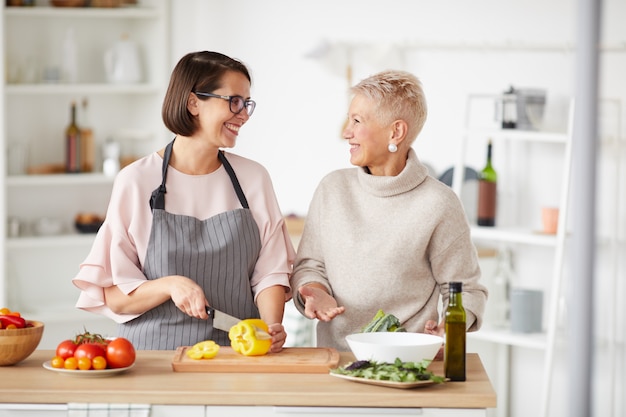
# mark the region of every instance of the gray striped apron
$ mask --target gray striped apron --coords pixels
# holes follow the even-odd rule
[[[239,318],[259,318],[259,312],[254,303],[250,281],[261,247],[259,230],[233,169],[221,150],[218,156],[230,178],[236,193],[243,208],[224,212],[205,220],[183,215],[176,215],[165,211],[166,176],[173,145],[173,140],[165,149],[162,170],[162,183],[152,194],[150,202],[153,214],[152,228],[144,265],[144,273],[149,280],[171,275],[180,275],[190,278],[202,287],[211,306]],[[193,318],[180,311],[171,299],[136,318],[118,326],[118,334],[130,340],[137,350],[174,350],[180,346],[190,346],[202,340],[212,340],[221,345],[231,345],[226,332],[213,328],[212,319],[204,320]]]

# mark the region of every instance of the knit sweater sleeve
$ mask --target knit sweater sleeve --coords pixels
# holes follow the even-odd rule
[[[468,332],[480,329],[487,297],[487,290],[480,282],[481,273],[476,249],[471,239],[470,227],[459,199],[453,192],[443,193],[445,203],[442,210],[445,214],[441,217],[430,238],[429,251],[429,257],[432,274],[439,286],[443,304],[444,312],[449,300],[449,283],[452,281],[463,282],[463,304],[466,311]]]
[[[311,201],[306,221],[298,248],[297,255],[291,282],[294,296],[293,298],[294,304],[299,311],[304,315],[304,305],[299,295],[299,288],[310,283],[319,283],[325,287],[332,296],[332,289],[328,280],[322,251],[323,241],[321,234],[321,229],[323,198],[322,183],[317,189]]]

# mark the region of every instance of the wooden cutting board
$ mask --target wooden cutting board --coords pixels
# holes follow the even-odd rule
[[[186,350],[191,347],[183,346],[176,350],[172,363],[173,370],[179,372],[209,372],[242,373],[328,373],[329,369],[337,367],[340,356],[337,350],[329,348],[288,347],[277,353],[270,353],[260,356],[245,356],[236,352],[230,347],[221,346],[217,356],[211,359],[195,360],[187,357]]]

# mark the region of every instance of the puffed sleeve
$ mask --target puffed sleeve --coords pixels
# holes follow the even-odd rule
[[[120,172],[114,183],[105,221],[97,234],[93,245],[86,259],[81,263],[79,271],[72,281],[81,291],[75,307],[108,317],[119,323],[127,322],[138,315],[116,314],[105,304],[104,288],[116,285],[127,295],[146,281],[138,254],[145,253],[150,231],[152,215],[143,188],[149,189],[149,184],[144,187],[133,180],[132,170]]]

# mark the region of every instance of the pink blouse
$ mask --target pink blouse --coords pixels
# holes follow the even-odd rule
[[[139,315],[116,314],[105,305],[103,288],[116,285],[127,295],[147,280],[142,271],[152,225],[152,214],[149,204],[150,195],[161,183],[162,158],[155,152],[124,168],[115,179],[105,221],[97,235],[91,250],[73,281],[81,291],[76,307],[109,317],[119,323],[129,321]],[[263,166],[252,160],[227,152],[226,156],[237,176],[259,229],[262,246],[251,280],[251,285],[255,298],[262,290],[279,284],[286,288],[285,301],[290,300],[292,295],[289,281],[295,254],[286,226],[275,195],[269,174]],[[187,175],[169,166],[166,180],[165,209],[170,213],[190,216],[200,219],[206,219],[225,211],[242,208],[229,177],[223,166],[214,172],[206,175]]]

